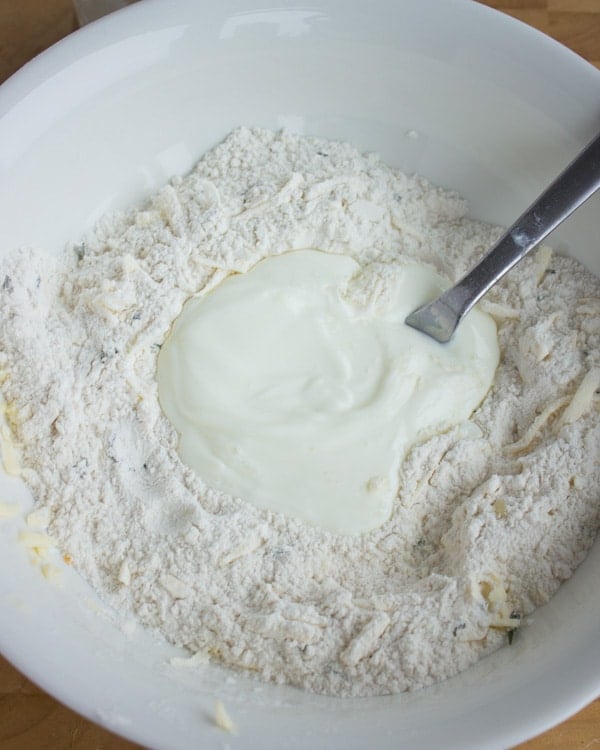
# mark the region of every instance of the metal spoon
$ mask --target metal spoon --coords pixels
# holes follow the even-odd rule
[[[442,343],[449,341],[461,320],[479,299],[515,265],[600,187],[600,133],[583,150],[504,234],[475,267],[454,286],[443,293],[436,299],[420,307],[407,316],[405,323]]]

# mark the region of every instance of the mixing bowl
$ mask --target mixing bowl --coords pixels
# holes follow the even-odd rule
[[[509,222],[597,131],[600,120],[600,73],[565,48],[520,23],[467,0],[276,1],[229,0],[219,3],[146,0],[76,33],[30,63],[0,89],[0,246],[3,253],[18,245],[37,244],[57,253],[110,210],[132,205],[177,173],[185,173],[202,153],[240,124],[279,128],[354,142],[361,149],[378,151],[390,163],[456,189],[469,199],[473,216],[500,224]],[[178,650],[132,624],[125,628],[72,569],[65,569],[60,585],[44,580],[17,540],[21,516],[0,523],[0,649],[18,668],[60,700],[112,730],[153,748],[364,748],[505,748],[566,718],[600,693],[600,598],[594,595],[600,573],[600,546],[597,541],[588,558],[548,605],[538,610],[521,638],[457,677],[418,693],[366,699],[336,699],[256,682],[212,664],[193,670],[176,669],[167,662]],[[600,274],[597,244],[599,202],[596,197],[552,237],[554,248],[574,255]],[[1,475],[0,499],[30,507],[31,497],[20,480]],[[225,735],[212,721],[215,698],[222,700],[240,730],[236,737]]]

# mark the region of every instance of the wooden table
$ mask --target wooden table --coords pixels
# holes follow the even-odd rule
[[[0,750],[126,750],[135,750],[138,746],[118,738],[67,709],[30,682],[0,657]],[[77,28],[77,24],[70,0],[0,0],[0,83],[32,57]],[[600,0],[485,0],[485,4],[499,9],[528,23],[560,41],[600,68]],[[549,732],[519,746],[519,750],[592,750],[596,747],[600,750],[600,698],[578,714]]]

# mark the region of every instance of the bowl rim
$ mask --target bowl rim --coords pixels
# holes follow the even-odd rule
[[[108,47],[114,38],[129,38],[139,23],[172,22],[173,14],[199,7],[191,0],[174,0],[166,10],[164,0],[145,0],[114,13],[75,32],[46,50],[10,77],[0,88],[0,119],[27,96],[34,96],[42,83],[67,66],[76,65],[82,56],[91,51]],[[558,63],[568,66],[580,76],[597,86],[600,80],[600,72],[576,53],[522,22],[484,5],[467,0],[429,0],[427,6],[428,12],[465,12],[478,17],[483,24],[493,23],[500,33],[519,37],[524,41],[532,40]],[[96,709],[90,706],[84,696],[72,693],[45,671],[43,665],[31,663],[23,652],[12,643],[3,639],[4,629],[0,633],[0,647],[6,658],[31,679],[59,700],[94,721],[135,741],[147,742],[149,738],[142,727],[121,727],[109,718],[100,716]],[[503,745],[517,743],[546,730],[574,713],[600,694],[600,656],[596,663],[590,658],[589,671],[580,675],[579,687],[557,701],[550,711],[538,706],[528,725],[509,730],[501,739]],[[324,0],[317,2],[302,3],[302,8],[342,7],[339,2]],[[236,0],[227,3],[224,13],[240,7],[254,7],[256,3],[250,0]],[[263,7],[284,7],[287,11],[297,7],[299,3],[270,0]],[[377,7],[389,7],[391,3],[386,0],[377,0],[368,4],[371,11]],[[417,0],[407,0],[415,4]]]

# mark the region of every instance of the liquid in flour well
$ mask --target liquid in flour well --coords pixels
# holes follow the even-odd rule
[[[398,489],[400,464],[414,443],[467,419],[487,393],[499,359],[495,325],[489,316],[475,309],[449,344],[443,346],[403,324],[408,312],[443,289],[442,279],[430,268],[413,264],[398,266],[386,300],[377,302],[357,298],[356,290],[368,282],[369,272],[348,256],[304,249],[263,260],[246,274],[230,276],[213,291],[188,301],[162,348],[158,362],[159,397],[164,410],[180,435],[179,450],[182,459],[213,487],[265,508],[301,519],[338,534],[355,534],[373,529],[389,519]]]

